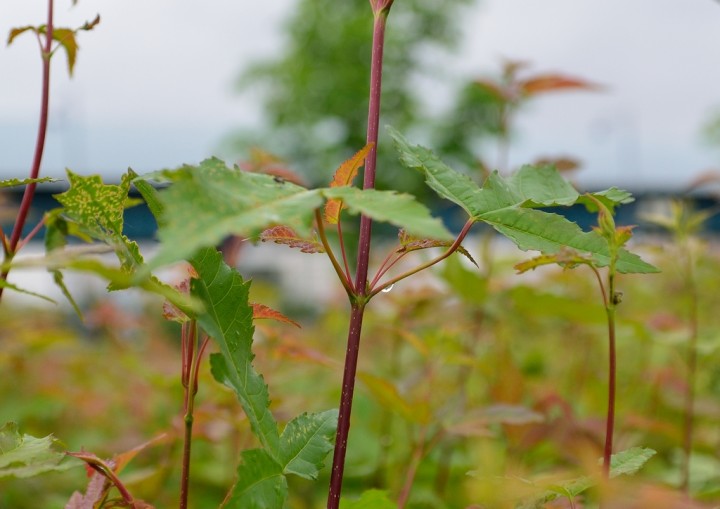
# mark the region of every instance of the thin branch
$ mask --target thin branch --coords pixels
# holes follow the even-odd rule
[[[337,230],[338,236],[342,257],[346,278],[349,281],[351,281],[351,275],[347,258],[347,255],[344,242],[344,238],[341,225],[341,213],[338,214]]]
[[[322,215],[319,209],[315,209],[315,215],[318,235],[336,273],[347,293],[350,298],[353,298],[355,291],[350,280],[345,275],[342,268],[336,258],[328,241],[324,228]]]
[[[469,232],[475,221],[471,218],[466,223],[458,236],[448,250],[435,258],[395,277],[376,287],[372,287],[368,296],[368,299],[372,298],[383,290],[406,278],[424,270],[438,263],[446,258],[456,251],[461,246],[462,242]]]

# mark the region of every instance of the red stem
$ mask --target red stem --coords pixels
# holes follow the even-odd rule
[[[339,505],[350,424],[351,413],[363,317],[368,291],[367,279],[372,231],[372,220],[363,214],[360,221],[359,244],[354,292],[351,296],[351,313],[337,431],[327,505],[327,509],[337,509]],[[374,188],[377,158],[377,147],[379,124],[384,37],[387,16],[389,11],[389,7],[375,15],[371,63],[370,90],[367,136],[367,143],[372,144],[365,162],[364,180],[363,189]]]
[[[327,505],[327,509],[338,509],[342,485],[349,432],[354,389],[362,325],[364,313],[364,305],[354,304],[351,312],[344,371],[343,375],[342,390],[338,420],[338,426],[334,451],[329,494]]]
[[[603,474],[605,479],[609,479],[611,464],[611,459],[613,448],[616,390],[616,375],[617,367],[616,354],[615,313],[614,305],[612,301],[607,311],[608,325],[609,355],[609,368],[608,372],[609,376],[608,387],[608,405],[606,425],[606,432],[603,461]],[[610,293],[610,298],[613,299],[614,289]],[[612,282],[609,286],[613,288]]]
[[[47,25],[44,44],[42,51],[42,84],[40,117],[32,166],[30,173],[30,178],[38,178],[44,151],[49,112],[50,66],[50,61],[52,52],[54,0],[48,0]],[[16,254],[18,245],[25,225],[34,196],[37,184],[31,183],[26,186],[11,237],[9,243],[8,256],[10,260]],[[0,276],[3,280],[7,280],[10,268],[6,268]],[[0,287],[0,300],[3,294],[3,287]]]

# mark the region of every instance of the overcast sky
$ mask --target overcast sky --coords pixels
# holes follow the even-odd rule
[[[448,91],[465,79],[496,73],[503,57],[531,61],[534,70],[565,72],[605,85],[604,92],[560,94],[535,101],[518,119],[519,136],[511,151],[511,162],[517,164],[543,156],[573,155],[583,160],[584,168],[577,178],[587,185],[675,187],[684,185],[701,171],[720,167],[720,153],[702,145],[699,132],[711,112],[720,108],[720,4],[711,0],[482,0],[464,16],[462,50],[453,55],[439,81],[422,80],[427,100],[447,104]],[[200,3],[187,0],[124,0],[116,2],[81,1],[72,9],[70,0],[56,0],[56,23],[75,27],[99,12],[104,19],[94,32],[79,34],[80,50],[73,80],[67,78],[64,54],[54,61],[51,106],[52,121],[43,173],[60,176],[66,166],[81,173],[98,172],[115,178],[129,166],[141,172],[195,162],[219,152],[222,138],[234,128],[258,123],[261,113],[253,98],[238,96],[232,83],[245,63],[277,54],[282,47],[282,21],[295,4],[295,0],[219,0]],[[26,34],[9,47],[0,47],[0,172],[26,172],[32,155],[38,111],[40,65],[34,38]],[[0,4],[0,33],[4,39],[11,27],[45,22],[44,0],[3,0]],[[393,10],[402,9],[402,0],[397,0]]]

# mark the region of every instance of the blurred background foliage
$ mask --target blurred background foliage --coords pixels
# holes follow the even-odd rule
[[[258,146],[289,161],[314,184],[327,184],[337,166],[365,145],[372,31],[372,14],[368,2],[338,2],[331,0],[300,0],[285,24],[286,43],[284,49],[277,58],[256,63],[243,71],[239,82],[241,90],[253,90],[260,95],[265,126],[259,131],[240,131],[231,142],[239,154],[246,154],[249,147]],[[463,8],[473,0],[446,0],[440,10],[433,0],[407,0],[392,8],[392,26],[386,34],[381,125],[390,124],[403,131],[420,127],[427,114],[413,80],[419,75],[441,74],[443,69],[434,64],[431,70],[425,67],[423,53],[429,50],[453,51],[460,39],[459,24]],[[412,172],[393,172],[392,182],[386,175],[390,172],[378,171],[378,187],[404,190],[413,193],[426,193],[421,178]],[[379,145],[379,168],[393,168],[399,164],[387,137],[382,133]]]
[[[371,487],[387,490],[395,500],[411,485],[407,508],[514,507],[520,494],[536,495],[548,483],[585,474],[601,454],[606,405],[607,355],[606,326],[595,279],[589,271],[547,268],[524,276],[514,276],[513,264],[526,257],[497,243],[482,259],[480,272],[455,256],[430,274],[380,295],[370,308],[362,351],[353,425],[349,446],[345,493],[352,497]],[[122,475],[135,495],[165,508],[176,505],[180,460],[181,410],[179,330],[161,318],[161,303],[153,300],[124,304],[101,298],[86,303],[86,324],[59,311],[0,308],[1,421],[16,420],[24,432],[40,437],[53,432],[69,450],[87,449],[106,458],[164,434],[164,438],[145,449]],[[679,506],[687,343],[691,302],[675,245],[666,241],[648,243],[641,249],[664,273],[648,277],[622,276],[619,286],[624,295],[618,326],[619,390],[616,451],[642,445],[659,452],[637,476],[619,485],[617,496],[633,501],[616,507],[706,507],[699,505]],[[282,423],[301,412],[336,407],[339,396],[347,312],[340,293],[310,310],[306,298],[279,292],[276,284],[257,279],[253,282],[251,300],[276,307],[303,324],[303,329],[267,321],[256,321],[255,366],[269,384],[273,412]],[[717,248],[696,242],[696,277],[699,300],[699,356],[691,492],[696,500],[708,502],[720,500],[720,435],[717,424],[720,414],[720,318],[715,311],[720,303],[714,284],[720,265]],[[231,484],[239,452],[256,444],[233,394],[212,380],[203,362],[194,441],[191,507],[217,507]],[[58,507],[87,482],[85,470],[79,469],[22,480],[0,479],[0,508]],[[317,483],[293,480],[289,507],[303,509],[324,507],[328,469]],[[466,245],[475,255],[487,239],[473,237]],[[583,506],[592,507],[593,492]]]

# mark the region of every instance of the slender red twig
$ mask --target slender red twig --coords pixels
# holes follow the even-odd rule
[[[42,81],[40,117],[33,160],[30,172],[30,178],[36,179],[40,172],[46,137],[49,113],[50,65],[52,52],[54,7],[54,0],[48,0],[47,23],[44,44],[41,51],[42,59]],[[7,262],[14,257],[17,252],[18,246],[30,209],[35,193],[37,184],[31,183],[26,186],[7,250]],[[10,270],[7,266],[0,275],[1,280],[7,280]],[[3,287],[0,287],[0,300],[3,294]]]

